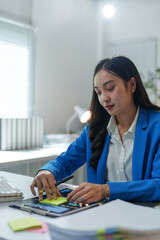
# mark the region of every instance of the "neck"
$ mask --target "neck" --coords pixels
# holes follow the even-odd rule
[[[135,106],[133,106],[129,109],[131,110],[129,111],[124,114],[122,114],[118,116],[116,116],[116,119],[117,125],[119,129],[123,129],[125,133],[127,130],[128,132],[128,130],[132,124],[134,120],[137,110],[137,106],[133,105]]]

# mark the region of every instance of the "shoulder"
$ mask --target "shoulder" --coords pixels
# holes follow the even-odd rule
[[[84,137],[88,136],[89,132],[89,128],[88,123],[83,129],[83,130],[80,135],[82,137],[83,137],[86,136]]]
[[[139,115],[139,121],[138,121],[142,126],[142,127],[146,128],[147,127],[155,128],[159,127],[160,129],[160,111],[155,110],[151,110],[140,108]]]
[[[155,121],[160,123],[160,111],[154,110],[148,110],[148,120],[151,121]]]
[[[147,117],[147,118],[152,120],[153,119],[160,119],[160,111],[156,110],[146,109],[140,108],[139,115],[142,119],[143,118]]]
[[[76,138],[76,143],[81,144],[83,141],[83,143],[88,141],[89,139],[89,128],[87,124],[82,131],[77,139]]]

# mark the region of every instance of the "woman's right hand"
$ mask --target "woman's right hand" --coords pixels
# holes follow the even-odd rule
[[[38,189],[39,200],[43,200],[43,193],[41,191],[43,188],[46,193],[48,200],[51,200],[53,194],[53,198],[55,199],[58,197],[56,196],[61,196],[61,195],[57,187],[55,187],[55,183],[56,183],[55,179],[53,175],[50,171],[46,170],[41,170],[36,176],[33,181],[30,187],[31,191],[32,192],[34,196],[36,196],[36,192],[34,188],[37,187]]]

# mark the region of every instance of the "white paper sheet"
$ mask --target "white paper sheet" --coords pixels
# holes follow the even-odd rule
[[[103,229],[112,228],[117,228],[128,229],[134,231],[145,231],[160,230],[160,211],[156,209],[148,207],[140,206],[120,200],[115,200],[104,205],[87,210],[79,213],[64,217],[57,218],[56,221],[53,221],[53,225],[64,229],[77,230],[83,230],[92,231],[103,228]]]

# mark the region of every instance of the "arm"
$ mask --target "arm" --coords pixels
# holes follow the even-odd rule
[[[75,201],[78,203],[82,202],[83,203],[88,203],[101,200],[103,198],[108,197],[110,201],[113,200],[117,199],[121,199],[127,201],[160,201],[160,156],[159,151],[160,153],[160,147],[159,150],[154,159],[152,166],[153,169],[151,173],[151,178],[149,179],[145,179],[137,181],[127,182],[109,182],[106,184],[101,184],[83,183],[77,188],[73,191],[67,196],[67,200],[73,202],[71,201]]]
[[[36,186],[38,189],[39,199],[42,200],[44,196],[40,192],[44,187],[48,199],[51,199],[51,192],[54,198],[61,195],[60,194],[57,187],[55,187],[55,183],[65,177],[72,174],[75,170],[84,164],[86,160],[86,137],[87,127],[86,127],[81,134],[76,140],[76,141],[71,144],[67,150],[54,160],[52,160],[41,168],[35,177],[30,187],[33,194],[33,195],[37,195],[34,189]]]
[[[121,199],[127,201],[160,201],[160,143],[159,130],[159,126],[155,129],[153,133],[153,126],[146,136],[146,141],[144,141],[144,138],[138,136],[138,140],[139,140],[136,145],[136,149],[133,160],[134,170],[132,175],[133,181],[131,182],[109,182],[106,184],[94,184],[92,185],[88,183],[88,187],[85,182],[85,186],[81,184],[82,186],[75,191],[70,195],[68,196],[68,200],[72,201],[73,200],[82,201],[82,200],[86,201],[87,200],[82,198],[83,192],[85,195],[86,191],[91,191],[91,193],[94,188],[100,197],[99,192],[101,191],[102,196],[109,197],[109,200]],[[138,150],[142,150],[142,144],[144,151],[144,155]],[[144,137],[144,131],[138,132],[143,133]],[[100,170],[103,171],[102,167]],[[155,126],[155,122],[153,125]],[[77,194],[74,196],[72,195]]]
[[[147,146],[147,149],[149,149],[149,156],[147,156],[144,162],[143,166],[143,170],[144,174],[143,179],[138,180],[130,182],[108,182],[108,183],[110,190],[110,200],[113,200],[118,198],[123,200],[130,201],[160,201],[160,143],[156,145],[158,146],[153,148]]]
[[[148,179],[146,180],[135,181],[129,182],[108,182],[108,183],[110,190],[110,200],[121,199],[127,201],[160,201],[160,179]]]
[[[51,172],[54,176],[56,181],[58,181],[65,177],[70,175],[76,170],[83,165],[86,161],[86,140],[88,136],[88,127],[85,127],[83,131],[79,137],[69,146],[66,152],[64,152],[59,156],[53,160],[50,161],[41,168],[40,170],[47,170]]]

